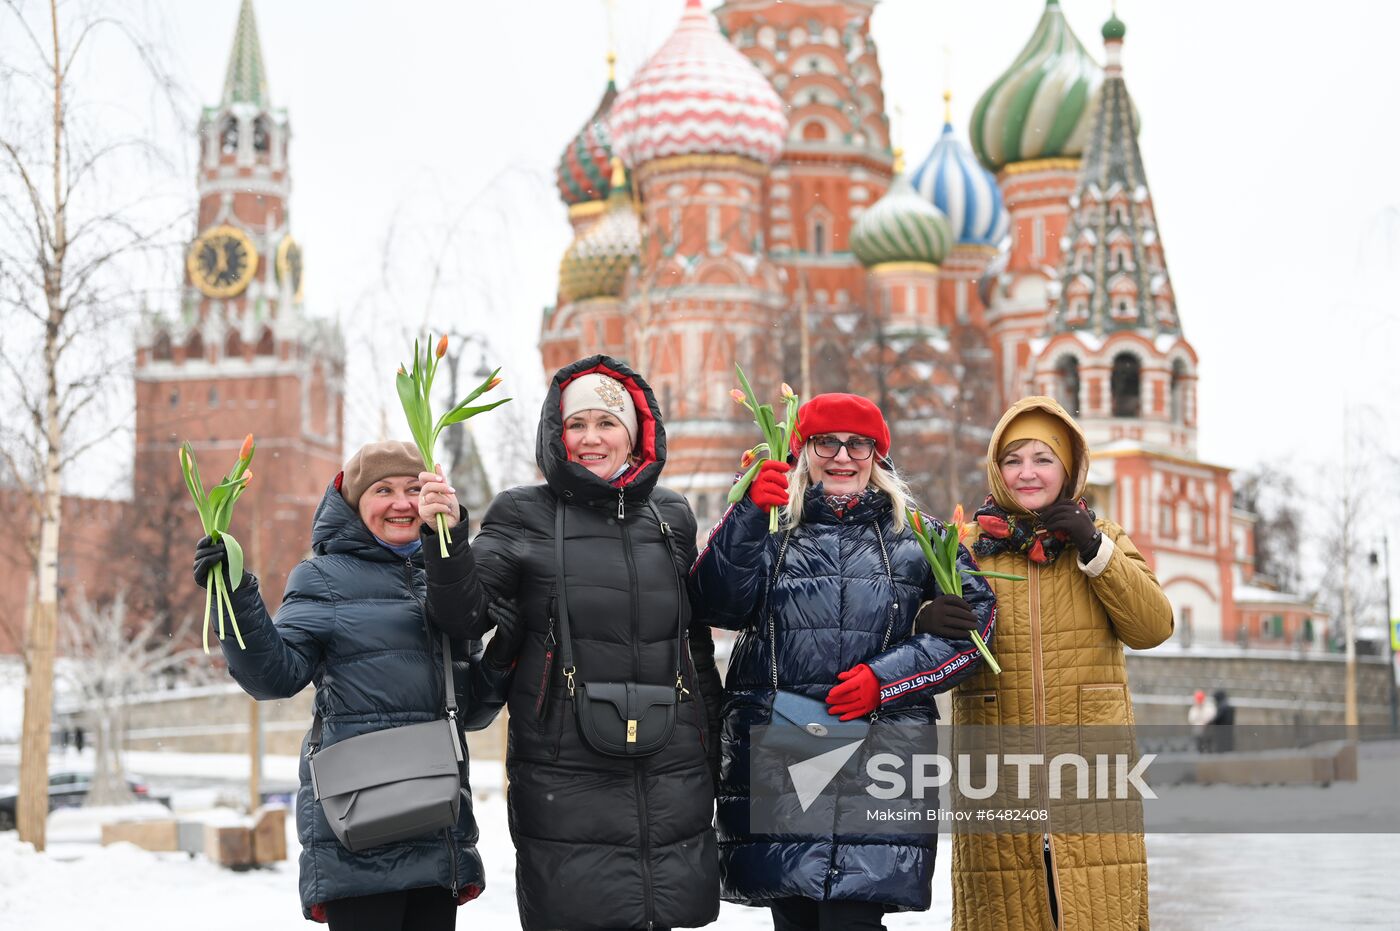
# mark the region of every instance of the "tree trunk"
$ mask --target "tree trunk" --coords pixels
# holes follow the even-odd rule
[[[63,303],[64,265],[67,250],[63,160],[64,145],[62,79],[56,0],[50,0],[53,52],[53,210],[52,257],[45,268],[44,286],[48,312],[43,348],[45,388],[43,425],[45,453],[40,520],[36,599],[26,640],[26,681],[17,808],[17,824],[20,841],[32,843],[37,851],[45,850],[55,648],[57,639],[59,534],[61,526],[62,423],[59,394],[60,335],[66,311]]]
[[[125,733],[124,712],[119,699],[107,699],[96,707],[95,761],[88,794],[84,804],[88,806],[111,806],[131,803],[134,799],[127,784],[121,753]]]

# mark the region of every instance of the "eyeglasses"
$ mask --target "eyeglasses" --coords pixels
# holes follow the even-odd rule
[[[847,440],[843,441],[834,436],[824,435],[811,438],[810,443],[814,452],[820,457],[830,459],[836,457],[844,446],[851,460],[863,461],[871,458],[874,452],[876,444],[875,440],[867,437],[853,437]]]

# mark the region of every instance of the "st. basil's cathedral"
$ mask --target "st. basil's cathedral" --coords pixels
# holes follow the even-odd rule
[[[1326,620],[1296,596],[1275,591],[1254,575],[1252,515],[1234,510],[1229,468],[1200,461],[1196,453],[1198,356],[1183,332],[1138,141],[1138,117],[1125,83],[1121,56],[1127,27],[1114,15],[1102,27],[1104,65],[1094,60],[1051,0],[1021,52],[975,103],[966,142],[947,116],[934,147],[910,169],[891,145],[878,50],[870,29],[876,0],[731,0],[711,12],[689,0],[675,29],[622,89],[610,73],[597,108],[562,152],[556,178],[575,235],[560,264],[558,299],[542,320],[540,349],[546,374],[581,356],[601,351],[627,360],[652,382],[668,421],[668,483],[688,495],[703,526],[720,518],[740,451],[753,443],[757,430],[729,396],[737,361],[756,387],[789,382],[804,396],[837,389],[875,398],[892,423],[895,460],[929,510],[979,504],[985,449],[999,412],[1026,394],[1053,395],[1080,420],[1095,451],[1088,496],[1093,507],[1121,523],[1142,549],[1176,609],[1177,641],[1310,644],[1323,636]]]

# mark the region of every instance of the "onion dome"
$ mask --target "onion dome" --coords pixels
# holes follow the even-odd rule
[[[1010,163],[1038,159],[1080,157],[1086,143],[1104,74],[1070,29],[1057,0],[1049,0],[1035,32],[1008,70],[983,94],[974,108],[970,130],[971,142],[982,165],[995,172]]]
[[[615,297],[621,294],[628,269],[638,259],[641,237],[640,224],[630,198],[629,191],[621,161],[614,157],[606,211],[596,222],[586,228],[567,249],[561,261],[559,277],[559,293],[562,301],[571,302],[601,297]]]
[[[980,165],[968,146],[956,138],[951,120],[951,92],[945,92],[945,123],[941,135],[924,161],[911,177],[911,183],[920,194],[935,205],[947,217],[958,244],[997,246],[1009,229],[1009,218],[1000,188],[994,176]]]
[[[1101,29],[1102,36],[1105,41],[1120,41],[1124,39],[1126,31],[1126,25],[1116,15],[1116,11],[1114,11]]]
[[[782,100],[764,75],[719,32],[716,22],[697,0],[688,0],[679,25],[618,96],[608,121],[615,153],[631,168],[664,157],[701,154],[729,154],[771,163],[779,157],[788,127]]]
[[[606,119],[617,95],[614,73],[615,55],[610,52],[608,56],[608,82],[604,93],[595,110],[561,155],[556,174],[557,183],[561,198],[570,207],[578,204],[605,200],[608,195],[611,170],[612,147]]]
[[[917,262],[939,265],[947,255],[953,242],[952,227],[942,212],[917,192],[902,170],[902,156],[896,152],[895,176],[886,194],[863,212],[855,224],[850,237],[852,251],[866,267],[893,262]]]

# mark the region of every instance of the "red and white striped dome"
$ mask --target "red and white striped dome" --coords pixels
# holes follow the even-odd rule
[[[731,154],[772,164],[782,151],[787,128],[783,101],[763,74],[722,36],[712,16],[701,7],[700,0],[688,0],[678,28],[634,76],[629,86],[619,94],[608,117],[614,152],[631,168],[662,157],[698,154]]]

